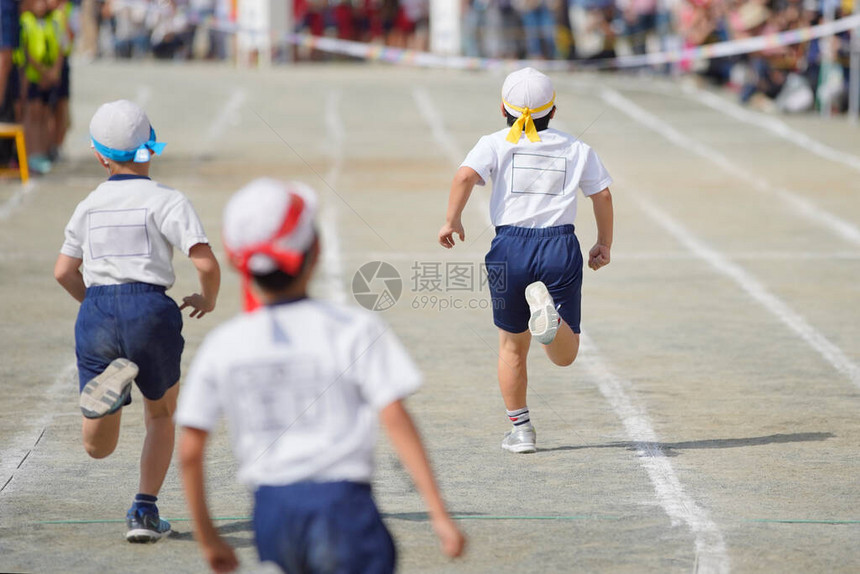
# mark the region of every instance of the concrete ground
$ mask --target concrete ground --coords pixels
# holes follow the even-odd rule
[[[230,194],[257,175],[304,180],[321,193],[325,257],[313,290],[318,296],[351,301],[354,274],[365,262],[384,261],[396,267],[403,282],[399,300],[383,314],[426,374],[426,386],[407,403],[420,425],[447,500],[470,539],[467,557],[452,563],[439,553],[421,502],[384,438],[380,443],[375,493],[399,546],[401,572],[787,572],[857,572],[860,568],[860,419],[860,136],[845,119],[767,117],[739,108],[731,100],[684,84],[632,76],[557,74],[558,127],[580,136],[596,149],[615,178],[616,235],[610,267],[585,274],[582,355],[570,369],[555,368],[535,348],[530,361],[530,406],[538,434],[537,454],[514,456],[498,448],[507,424],[495,379],[496,339],[479,265],[493,235],[486,213],[488,190],[477,190],[465,214],[466,242],[447,252],[436,244],[453,171],[479,136],[504,126],[498,111],[500,75],[368,66],[312,66],[241,72],[222,66],[99,64],[75,67],[72,130],[66,143],[66,161],[25,189],[12,180],[0,183],[0,465],[0,572],[203,572],[174,464],[158,501],[176,533],[155,545],[126,544],[123,517],[135,491],[143,425],[139,397],[124,413],[120,447],[108,460],[89,460],[80,445],[72,330],[77,306],[52,279],[52,267],[73,207],[105,177],[89,150],[85,131],[98,104],[125,96],[145,106],[167,151],[153,166],[154,177],[185,192],[197,208],[223,263],[219,232],[221,210]],[[211,507],[224,536],[239,549],[243,572],[258,572],[249,520],[249,496],[237,482],[224,431],[215,434],[208,470]],[[201,320],[186,319],[185,367],[208,330],[239,311],[238,282],[226,268],[218,310]],[[577,232],[586,251],[596,238],[589,200],[581,199]],[[193,267],[178,255],[178,281],[170,293],[178,299],[196,289]]]

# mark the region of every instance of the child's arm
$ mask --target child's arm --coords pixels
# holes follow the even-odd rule
[[[206,500],[204,475],[204,454],[208,433],[203,430],[183,426],[179,443],[179,453],[182,479],[186,497],[194,526],[194,535],[205,558],[214,572],[232,572],[237,568],[239,563],[233,549],[220,537],[211,520]]]
[[[589,252],[589,262],[588,264],[591,269],[596,270],[610,263],[610,251],[613,239],[613,226],[614,220],[612,198],[609,188],[604,188],[603,190],[593,195],[589,196],[593,203],[593,207],[597,228],[597,239],[596,243]]]
[[[410,416],[399,399],[384,407],[380,413],[380,418],[401,461],[409,472],[417,489],[425,501],[433,528],[441,543],[442,551],[450,557],[458,557],[464,552],[465,538],[447,512],[439,491],[419,435]]]
[[[83,259],[68,256],[64,254],[60,254],[55,264],[54,273],[54,277],[69,294],[79,302],[83,302],[85,296],[86,288],[80,268],[83,262]]]
[[[184,297],[180,310],[190,306],[193,310],[190,317],[202,318],[205,314],[214,310],[220,286],[220,267],[209,245],[204,243],[199,243],[190,248],[189,255],[197,270],[201,288],[201,294],[197,293]]]
[[[474,169],[465,166],[459,168],[454,177],[451,187],[445,225],[441,228],[438,238],[440,244],[444,247],[451,249],[454,245],[454,233],[458,235],[461,241],[465,241],[465,234],[461,220],[461,216],[473,189],[482,179]]]

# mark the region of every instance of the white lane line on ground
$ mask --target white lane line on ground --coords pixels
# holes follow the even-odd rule
[[[215,143],[217,142],[231,124],[238,123],[238,115],[247,98],[247,94],[244,88],[236,87],[232,92],[228,99],[218,112],[205,134],[197,155],[198,159],[204,157],[211,152]]]
[[[439,110],[424,88],[415,87],[412,92],[413,98],[423,119],[430,129],[433,136],[439,147],[445,154],[452,164],[459,165],[464,157],[464,152],[443,125],[443,118],[445,117]]]
[[[343,268],[338,227],[338,202],[342,200],[330,192],[328,200],[323,203],[320,214],[321,240],[322,244],[321,263],[323,282],[328,298],[339,303],[346,303],[347,296],[343,281]],[[325,182],[330,189],[335,189],[343,168],[344,152],[345,128],[339,112],[340,92],[331,91],[326,94],[324,121],[327,141],[326,145],[330,158],[331,165],[325,176]]]
[[[700,103],[744,123],[765,129],[782,138],[822,158],[845,165],[856,171],[860,171],[860,157],[834,148],[792,128],[777,118],[748,110],[717,95],[690,85],[683,85],[682,91]]]
[[[758,191],[773,194],[791,207],[796,214],[822,226],[856,246],[860,246],[860,229],[854,224],[824,210],[811,201],[795,193],[771,185],[768,181],[749,172],[712,148],[683,134],[657,117],[615,91],[610,89],[603,89],[601,96],[604,101],[637,122],[653,130],[671,142],[710,161],[732,175],[744,180]]]
[[[31,179],[27,184],[21,184],[7,200],[0,204],[0,222],[9,219],[12,215],[24,202],[28,197],[36,192],[37,188],[37,184]]]
[[[651,201],[646,200],[640,193],[629,195],[651,219],[671,235],[692,253],[707,263],[718,273],[731,279],[749,295],[789,328],[815,350],[840,373],[844,375],[855,385],[860,387],[860,368],[845,353],[811,325],[799,314],[771,292],[758,280],[739,266],[695,236],[680,223],[658,207]]]
[[[324,118],[327,140],[325,148],[328,152],[331,163],[326,175],[326,180],[333,189],[340,176],[343,166],[343,151],[345,136],[345,129],[339,113],[339,108],[341,97],[340,93],[335,91],[329,91],[326,95]]]
[[[35,417],[21,417],[20,423],[23,428],[12,435],[11,439],[6,442],[0,452],[0,489],[4,489],[41,437],[45,429],[59,413],[55,413],[50,409],[40,409],[42,415]],[[76,363],[72,362],[63,368],[48,387],[41,392],[47,397],[54,397],[61,396],[71,388],[75,386],[77,371]]]
[[[430,129],[434,139],[439,147],[448,158],[450,163],[454,166],[459,166],[465,157],[465,153],[444,125],[443,120],[444,116],[435,104],[425,89],[415,87],[412,92],[414,100],[421,116]],[[471,196],[475,201],[469,202],[480,210],[486,224],[490,225],[490,205],[481,188],[475,188]]]
[[[610,404],[623,425],[628,436],[635,445],[639,461],[647,473],[655,490],[659,503],[671,520],[673,526],[683,523],[689,528],[695,537],[696,558],[696,572],[700,574],[724,574],[730,572],[730,561],[722,533],[707,511],[686,493],[670,461],[659,446],[658,438],[647,412],[636,400],[631,383],[615,375],[601,357],[590,338],[583,332],[582,337],[582,352],[580,360],[590,372],[601,393]]]

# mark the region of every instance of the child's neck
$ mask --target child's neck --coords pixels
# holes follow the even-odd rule
[[[289,288],[278,292],[263,292],[259,293],[260,299],[264,304],[269,305],[293,301],[303,299],[308,297],[306,285],[298,285],[293,288]]]
[[[110,176],[119,175],[132,175],[149,177],[149,173],[150,163],[133,163],[120,165],[114,164],[110,166],[109,173]]]
[[[278,291],[265,291],[261,289],[257,289],[257,294],[264,305],[273,305],[290,301],[294,301],[307,298],[308,294],[308,286],[310,275],[305,272],[305,276],[301,277],[294,283],[285,289]]]

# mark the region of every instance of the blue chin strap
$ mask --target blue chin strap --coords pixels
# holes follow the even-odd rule
[[[106,146],[91,138],[93,146],[100,154],[108,159],[119,162],[124,162],[133,161],[136,163],[145,163],[150,161],[152,154],[160,155],[167,143],[161,143],[156,141],[156,133],[151,126],[149,140],[134,150],[117,150]]]

